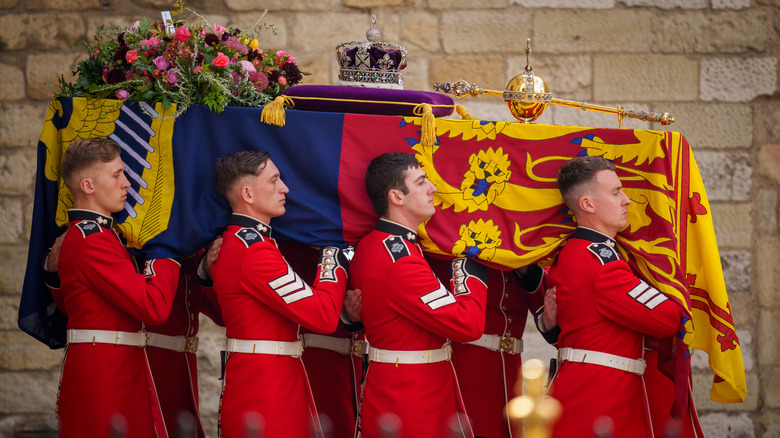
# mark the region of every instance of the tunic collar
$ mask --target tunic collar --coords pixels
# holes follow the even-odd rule
[[[233,225],[242,227],[247,228],[251,228],[256,230],[262,235],[267,238],[271,238],[272,227],[268,225],[257,219],[241,214],[233,213],[229,220],[229,225]]]
[[[579,226],[571,237],[599,243],[605,243],[611,247],[615,249],[616,242],[615,240],[602,233],[586,227]]]
[[[390,234],[399,236],[403,238],[411,243],[416,244],[417,242],[417,233],[407,227],[397,223],[382,218],[376,223],[375,230]]]
[[[96,222],[102,227],[106,229],[111,230],[113,225],[113,218],[90,210],[76,209],[69,209],[68,214],[69,220],[70,222],[87,220]]]

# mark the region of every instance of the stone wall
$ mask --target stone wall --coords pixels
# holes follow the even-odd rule
[[[779,48],[780,0],[266,0],[194,0],[186,3],[211,21],[242,27],[252,25],[266,7],[270,12],[266,21],[277,25],[278,35],[260,45],[285,49],[295,56],[303,69],[313,72],[305,84],[335,84],[334,46],[341,41],[363,39],[368,26],[368,11],[375,13],[384,39],[404,44],[410,52],[405,78],[407,89],[432,90],[432,82],[464,78],[487,88],[500,89],[525,66],[525,40],[533,37],[532,63],[536,73],[545,78],[556,97],[670,113],[678,120],[669,129],[682,132],[692,146],[711,202],[726,283],[742,347],[749,391],[743,404],[719,404],[708,400],[712,375],[706,367],[706,354],[694,355],[694,397],[709,437],[780,437],[780,292],[780,238],[778,224],[778,196],[780,192],[780,98],[776,96]],[[40,436],[55,426],[54,409],[62,351],[51,351],[17,329],[16,320],[30,228],[37,141],[53,88],[44,84],[72,71],[77,60],[86,55],[72,44],[92,34],[101,25],[111,28],[128,25],[143,16],[155,17],[174,2],[163,0],[0,0],[0,221],[0,436]],[[201,363],[202,412],[211,436],[215,436],[219,342],[224,332],[204,321]],[[539,122],[569,125],[617,127],[615,116],[550,106]],[[477,117],[495,120],[511,119],[499,98],[485,97],[461,102]],[[526,356],[549,356],[538,335],[529,331],[526,342],[532,346]],[[627,128],[668,129],[643,122],[626,121]]]

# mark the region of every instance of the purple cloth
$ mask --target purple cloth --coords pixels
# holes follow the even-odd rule
[[[313,100],[295,99],[295,109],[310,111],[387,115],[414,116],[414,105],[397,105],[389,102],[403,102],[415,104],[426,103],[433,105],[448,105],[448,107],[433,107],[432,110],[435,117],[441,117],[451,115],[454,110],[454,103],[451,97],[443,94],[431,92],[408,90],[382,89],[345,86],[313,85],[299,85],[290,87],[284,90],[283,94],[292,97],[311,97],[327,99],[339,99],[354,100],[349,102],[325,100]],[[363,100],[380,101],[389,103],[370,103],[354,102],[357,100]]]

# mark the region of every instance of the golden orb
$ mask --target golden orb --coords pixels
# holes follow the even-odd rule
[[[529,123],[534,121],[540,117],[551,99],[551,94],[545,80],[529,71],[518,75],[511,79],[507,85],[503,93],[503,97],[512,115],[519,121],[525,123]]]

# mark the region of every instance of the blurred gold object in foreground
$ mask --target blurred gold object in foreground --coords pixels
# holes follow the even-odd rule
[[[523,395],[510,400],[506,407],[506,414],[510,420],[515,435],[527,438],[547,438],[551,436],[552,426],[561,414],[561,404],[556,400],[546,396],[544,387],[547,371],[541,360],[533,359],[522,364],[522,382],[518,381],[516,385],[525,387],[515,388],[518,393],[522,391]]]

